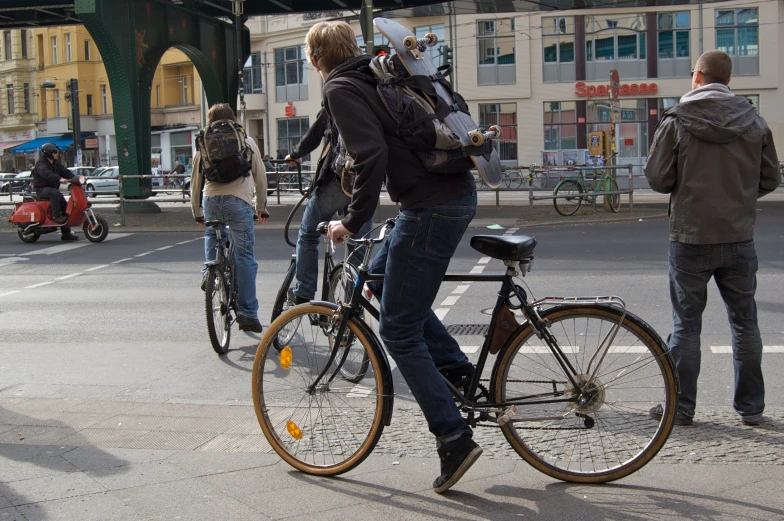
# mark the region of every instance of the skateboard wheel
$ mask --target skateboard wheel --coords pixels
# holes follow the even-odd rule
[[[427,33],[424,38],[427,46],[431,47],[436,45],[438,42],[438,36],[432,33]]]
[[[500,126],[494,125],[489,128],[489,132],[493,134],[495,139],[500,138],[502,134],[502,130]]]
[[[473,146],[479,146],[483,145],[485,141],[485,137],[483,133],[478,130],[468,132],[468,137],[470,141]]]
[[[408,50],[410,50],[416,47],[417,45],[417,41],[415,37],[413,36],[406,36],[403,40],[404,47]]]

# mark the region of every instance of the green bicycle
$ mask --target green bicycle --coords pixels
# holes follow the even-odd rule
[[[591,192],[597,193],[608,192],[619,192],[618,182],[612,177],[609,170],[598,168],[593,170],[593,187],[590,191],[585,188],[586,182],[583,170],[579,170],[577,177],[563,179],[556,184],[553,194],[557,196],[566,196],[553,199],[555,209],[561,216],[570,216],[576,213],[583,201],[587,203],[594,203],[597,195],[590,195]],[[620,209],[620,194],[604,195],[604,208],[616,214]],[[600,173],[602,178],[597,179]]]

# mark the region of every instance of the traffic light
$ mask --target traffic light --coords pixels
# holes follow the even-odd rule
[[[454,49],[449,46],[443,46],[442,51],[443,56],[444,60],[443,60],[445,64],[452,63],[453,59],[453,50]]]
[[[386,56],[390,55],[390,49],[388,45],[380,44],[382,45],[375,45],[374,48],[374,56]]]

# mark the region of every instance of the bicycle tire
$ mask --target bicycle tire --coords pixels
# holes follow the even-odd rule
[[[604,208],[614,213],[618,213],[620,209],[621,200],[620,199],[620,194],[616,194],[612,195],[604,195]],[[616,180],[608,177],[604,184],[605,191],[618,191],[619,189],[618,184]]]
[[[284,311],[296,305],[288,298],[288,290],[294,286],[294,282],[296,271],[296,262],[292,259],[285,275],[282,283],[275,300],[273,306],[270,322],[274,322]],[[275,342],[276,342],[275,346],[278,351],[284,346],[278,344],[278,340],[276,336]],[[286,338],[284,335],[282,338],[284,345],[286,342]]]
[[[554,306],[541,313],[566,358],[579,374],[575,378],[581,388],[595,391],[585,403],[567,402],[520,405],[513,419],[501,428],[508,442],[521,457],[539,471],[560,480],[579,483],[602,483],[622,478],[636,471],[650,461],[665,443],[672,429],[677,407],[677,385],[672,363],[661,339],[649,325],[628,312],[613,337],[609,334],[622,318],[622,310],[608,305]],[[534,397],[543,401],[549,398],[575,396],[574,389],[555,357],[531,326],[527,324],[503,349],[496,361],[491,378],[493,401],[501,403],[514,396]],[[657,421],[648,416],[649,406],[663,405],[664,415]],[[595,357],[599,360],[600,368],[589,363]],[[608,337],[611,341],[600,351]]]
[[[506,188],[514,190],[523,187],[524,178],[519,171],[506,171],[503,175],[503,181]]]
[[[329,292],[328,297],[329,301],[337,304],[339,301],[343,303],[347,302],[351,295],[350,293],[357,278],[357,274],[355,269],[349,265],[349,270],[348,281],[344,277],[344,263],[341,262],[335,265],[329,276]],[[370,363],[368,355],[365,350],[359,350],[354,347],[352,343],[347,346],[349,351],[345,361],[340,367],[339,371],[342,378],[350,382],[358,383],[366,374]],[[342,352],[337,356],[342,356]]]
[[[231,325],[230,304],[228,294],[228,288],[223,274],[218,266],[210,266],[205,287],[205,310],[210,341],[214,350],[219,356],[228,352],[230,341]]]
[[[546,188],[549,184],[549,179],[548,175],[544,172],[535,172],[532,176],[531,182],[533,187],[539,189]]]
[[[582,202],[582,196],[578,195],[572,196],[572,194],[583,194],[582,186],[574,180],[568,179],[560,182],[554,189],[554,195],[565,194],[570,197],[559,199],[553,199],[553,204],[556,211],[563,216],[570,216],[577,212]]]
[[[372,369],[361,385],[335,380],[310,392],[308,388],[327,362],[334,342],[336,310],[332,307],[318,304],[303,304],[285,312],[268,328],[259,345],[254,362],[252,376],[252,391],[255,410],[261,429],[270,445],[281,458],[295,468],[308,474],[332,476],[344,473],[359,465],[373,450],[383,432],[385,415],[391,405],[391,397],[385,395],[388,369],[382,355],[366,336],[364,326],[355,318],[348,322],[347,335],[355,337],[356,344],[367,351]],[[280,353],[274,347],[275,338],[283,327],[290,323],[298,323],[298,333]]]

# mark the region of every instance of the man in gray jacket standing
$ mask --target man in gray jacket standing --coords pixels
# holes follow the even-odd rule
[[[733,94],[728,87],[732,66],[731,57],[720,51],[708,51],[699,58],[692,73],[692,90],[682,97],[679,104],[664,113],[649,151],[645,174],[653,191],[670,194],[669,279],[674,325],[669,344],[680,379],[680,395],[675,425],[691,425],[695,410],[700,362],[700,336],[709,280],[713,277],[726,306],[731,327],[735,381],[733,405],[744,425],[759,425],[764,407],[764,385],[761,367],[762,343],[758,326],[755,296],[758,263],[753,240],[757,199],[775,190],[778,184],[778,161],[770,129],[748,99]],[[651,416],[658,419],[663,413],[660,405],[650,409]]]

